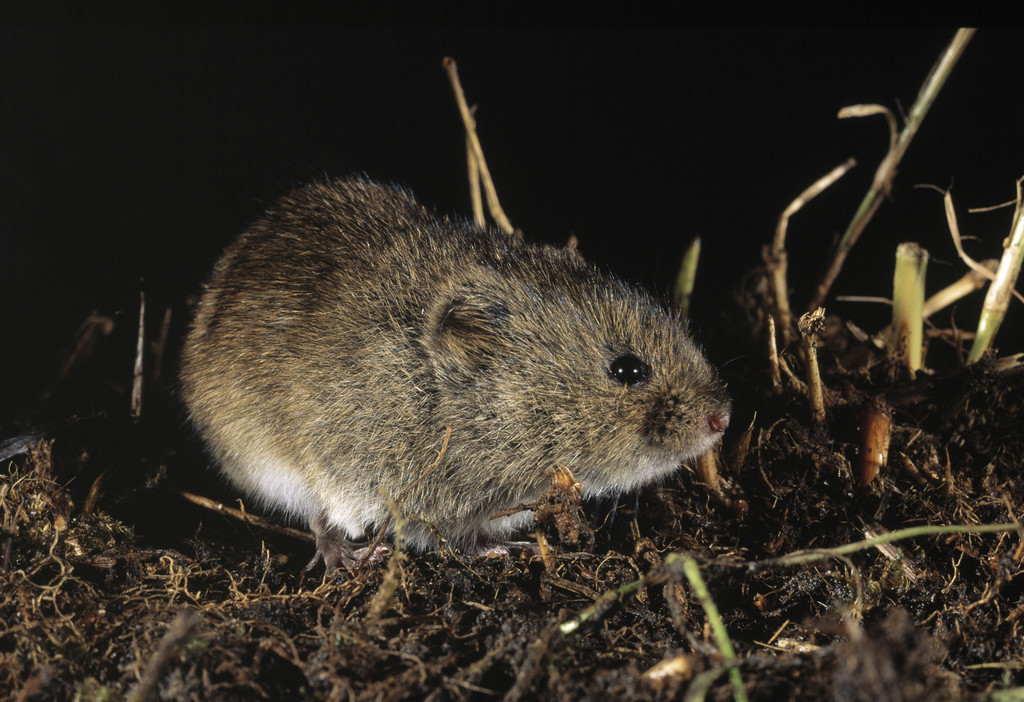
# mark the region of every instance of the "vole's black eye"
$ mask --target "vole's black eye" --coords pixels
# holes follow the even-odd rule
[[[626,354],[615,359],[611,364],[609,368],[609,374],[612,379],[624,385],[631,386],[636,385],[646,380],[650,374],[650,367],[634,354]]]

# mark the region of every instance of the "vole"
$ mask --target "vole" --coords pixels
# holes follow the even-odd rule
[[[407,190],[352,177],[302,186],[275,203],[225,250],[204,289],[182,352],[181,386],[192,421],[230,482],[257,501],[306,521],[316,537],[318,555],[328,566],[351,566],[361,553],[354,542],[387,522],[395,500],[406,519],[403,535],[409,547],[424,551],[443,543],[475,553],[498,547],[533,520],[531,511],[490,519],[497,512],[532,502],[546,492],[555,466],[566,466],[582,485],[584,496],[622,493],[655,481],[714,446],[729,423],[730,401],[717,374],[688,335],[684,321],[643,292],[586,262],[573,250],[527,243],[516,237],[437,214],[417,202]]]

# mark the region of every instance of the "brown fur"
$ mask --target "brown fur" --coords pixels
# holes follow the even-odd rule
[[[492,521],[490,515],[541,496],[557,463],[569,467],[588,494],[614,494],[648,483],[715,444],[728,421],[730,403],[714,372],[687,335],[683,323],[645,294],[592,267],[570,251],[532,244],[431,213],[404,190],[354,178],[303,186],[279,201],[233,243],[218,262],[203,295],[183,353],[181,381],[192,419],[229,479],[254,497],[308,521],[318,536],[318,550],[330,564],[351,562],[349,539],[385,522],[389,499],[401,499],[408,543],[417,548],[436,546],[438,535],[463,548],[478,549],[498,542],[529,521],[529,514]],[[650,373],[644,381],[628,386],[610,376],[610,364],[628,354],[643,360]],[[447,427],[453,430],[441,463],[424,475],[436,458]]]

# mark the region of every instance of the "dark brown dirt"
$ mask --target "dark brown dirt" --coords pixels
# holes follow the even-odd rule
[[[678,554],[694,557],[735,649],[743,685],[750,700],[982,700],[1024,686],[1024,542],[1018,526],[988,533],[926,535],[795,563],[782,557],[806,549],[831,549],[911,526],[1011,524],[1020,518],[1024,495],[1023,371],[986,361],[964,368],[948,350],[946,366],[911,380],[881,352],[847,337],[842,324],[829,323],[820,354],[828,406],[824,424],[813,424],[806,397],[787,380],[782,393],[772,393],[760,314],[737,318],[734,347],[745,349],[744,360],[726,367],[738,409],[721,454],[719,490],[710,489],[690,471],[615,506],[578,505],[566,485],[540,507],[548,557],[469,558],[458,554],[397,555],[356,572],[302,573],[312,545],[194,505],[179,494],[183,490],[234,506],[235,498],[208,467],[164,384],[150,377],[141,421],[127,419],[135,325],[98,326],[64,374],[26,417],[27,450],[4,459],[0,481],[0,700],[537,700],[648,700],[733,698],[722,649]],[[861,487],[861,428],[866,406],[893,417],[888,461],[874,480]],[[797,344],[784,354],[797,377],[805,377]],[[764,310],[764,301],[748,295],[742,308]]]

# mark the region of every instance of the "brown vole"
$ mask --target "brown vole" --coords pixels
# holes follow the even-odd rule
[[[496,512],[534,501],[547,491],[556,464],[567,466],[588,495],[617,494],[657,480],[714,445],[729,422],[730,402],[714,371],[687,335],[683,322],[644,293],[584,262],[574,251],[528,244],[517,238],[432,213],[403,190],[360,179],[305,185],[278,201],[226,250],[207,284],[184,347],[181,380],[192,419],[230,481],[257,500],[307,521],[317,538],[318,555],[329,565],[351,565],[357,553],[351,541],[388,520],[390,499],[401,500],[407,543],[422,550],[446,541],[475,553],[498,545],[533,519],[530,511],[490,520]],[[448,426],[452,431],[446,450],[435,466]]]

